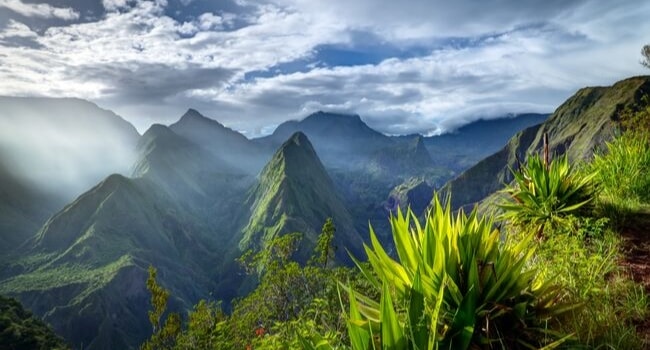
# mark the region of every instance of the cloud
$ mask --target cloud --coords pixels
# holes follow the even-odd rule
[[[27,25],[16,21],[12,19],[10,19],[7,26],[0,32],[0,39],[16,37],[25,38],[35,38],[39,35],[30,29]]]
[[[354,28],[363,28],[380,34],[390,40],[402,40],[438,37],[461,37],[476,36],[510,29],[527,24],[543,22],[574,9],[587,1],[583,0],[572,1],[556,0],[541,1],[535,0],[520,0],[516,1],[488,0],[481,1],[463,0],[450,2],[442,0],[411,0],[407,2],[384,0],[331,0],[326,2],[306,0],[273,0],[277,4],[292,8],[308,16],[318,16],[321,21],[342,22]]]
[[[134,2],[131,0],[102,0],[102,4],[107,11],[114,11],[126,8],[130,5],[128,4]]]
[[[500,116],[510,113],[539,112],[551,112],[577,89],[586,85],[610,84],[642,68],[635,64],[637,45],[633,43],[609,43],[603,46],[587,41],[584,37],[555,26],[548,25],[521,29],[475,41],[473,46],[461,48],[451,46],[431,51],[429,55],[404,59],[388,59],[376,64],[341,67],[321,67],[306,71],[255,79],[226,91],[196,92],[196,96],[233,109],[232,116],[246,112],[255,115],[265,115],[265,119],[256,123],[252,129],[261,130],[265,124],[276,124],[289,118],[299,118],[317,110],[360,113],[371,126],[389,134],[404,134],[416,132],[431,134],[453,129],[473,120]],[[629,56],[605,63],[601,59],[610,52],[628,52]],[[242,121],[238,128],[246,127]]]
[[[143,101],[158,101],[163,102],[168,98],[195,89],[214,88],[224,84],[234,73],[230,70],[219,68],[203,68],[195,64],[189,64],[184,67],[177,67],[160,64],[147,64],[127,62],[111,65],[95,65],[79,66],[66,72],[70,79],[81,79],[85,81],[94,81],[98,83],[111,82],[99,91],[103,99],[117,98],[122,104],[137,104]]]
[[[564,1],[467,1],[449,2],[414,0],[405,3],[369,0],[320,2],[301,0],[238,1],[231,14],[193,1],[186,13],[176,3],[167,7],[167,1],[102,0],[106,12],[93,21],[35,31],[14,21],[0,32],[0,82],[0,94],[21,95],[68,96],[88,98],[133,120],[141,131],[151,122],[170,122],[191,105],[235,128],[254,135],[287,119],[298,118],[319,109],[360,113],[371,125],[387,133],[438,132],[475,119],[516,112],[549,112],[582,85],[604,85],[644,71],[638,63],[638,53],[650,29],[650,23],[642,16],[650,11],[650,3],[639,1],[622,2]],[[328,59],[326,49],[338,57]]]
[[[71,8],[62,8],[56,7],[46,4],[30,4],[24,3],[20,0],[0,0],[0,7],[4,7],[21,15],[28,17],[55,18],[66,20],[75,20],[79,18],[79,13]]]

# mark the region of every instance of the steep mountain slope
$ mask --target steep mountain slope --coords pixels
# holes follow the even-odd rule
[[[518,159],[523,161],[527,155],[540,150],[543,143],[543,134],[548,133],[550,151],[557,155],[567,153],[571,159],[583,159],[591,156],[595,148],[599,147],[613,136],[617,127],[619,112],[626,107],[633,107],[641,102],[641,98],[650,92],[650,75],[622,80],[610,87],[594,87],[581,89],[564,103],[541,125],[528,128],[514,136],[503,149],[481,161],[444,186],[452,192],[453,207],[458,207],[477,202],[501,188],[504,182],[510,181],[509,167],[514,167]]]
[[[134,158],[135,145],[139,135],[133,126],[115,114],[84,100],[70,99],[0,97],[0,253],[11,251],[34,234],[47,218],[77,196],[111,173],[118,172],[126,173]]]
[[[354,228],[352,218],[341,200],[337,195],[333,183],[305,134],[298,132],[291,136],[278,150],[262,171],[259,182],[252,190],[246,202],[251,209],[250,219],[244,229],[240,245],[242,251],[251,248],[258,249],[275,236],[293,232],[301,232],[305,235],[303,239],[306,254],[314,245],[322,225],[328,217],[332,217],[337,227],[336,243],[355,251],[360,247],[361,239]]]
[[[205,246],[201,237],[211,230],[195,222],[194,218],[152,183],[144,179],[131,180],[119,175],[112,175],[49,220],[9,270],[14,270],[14,277],[3,280],[0,286],[2,293],[18,297],[24,304],[52,324],[55,330],[75,346],[93,349],[127,348],[141,341],[148,330],[146,326],[147,293],[144,287],[147,265],[152,264],[164,271],[168,287],[181,299],[190,303],[207,293],[210,283],[199,259],[209,260],[214,248]]]
[[[436,165],[443,166],[455,171],[462,171],[475,164],[479,161],[497,151],[514,135],[518,132],[534,125],[540,124],[548,118],[548,114],[522,114],[520,115],[511,115],[495,119],[475,121],[463,126],[452,132],[436,136],[425,137],[424,141],[430,153],[435,155],[434,160]]]
[[[444,168],[435,167],[431,156],[425,146],[423,137],[419,135],[400,137],[389,137],[374,130],[364,123],[358,115],[346,115],[321,112],[317,112],[300,121],[291,121],[281,124],[272,135],[254,141],[268,146],[277,145],[284,141],[291,132],[302,131],[312,142],[315,149],[347,206],[350,210],[355,221],[355,227],[360,232],[366,232],[369,220],[379,226],[385,226],[387,213],[383,203],[394,187],[414,176],[427,177],[433,183],[442,184],[453,174]]]
[[[177,134],[199,145],[230,164],[250,174],[256,175],[268,160],[272,153],[266,148],[249,140],[241,134],[224,126],[218,122],[202,115],[197,111],[193,109],[189,109],[181,118],[178,122],[174,123],[169,128]]]
[[[138,142],[138,151],[139,157],[133,168],[132,176],[138,178],[147,178],[162,186],[171,193],[178,195],[184,198],[188,196],[208,196],[212,194],[210,188],[212,177],[218,174],[231,174],[242,173],[230,165],[187,139],[180,136],[167,127],[154,123]]]
[[[385,204],[386,210],[396,213],[398,206],[404,213],[408,207],[417,215],[423,215],[430,202],[434,192],[434,187],[425,180],[418,178],[412,178],[407,181],[395,187],[391,192],[388,199]]]

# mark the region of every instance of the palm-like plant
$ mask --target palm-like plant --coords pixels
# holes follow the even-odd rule
[[[411,211],[404,215],[400,212],[390,220],[398,259],[390,257],[379,242],[371,227],[371,245],[365,248],[371,268],[358,264],[362,272],[375,287],[381,289],[381,301],[378,303],[344,286],[350,297],[350,309],[348,317],[348,331],[353,349],[364,350],[377,348],[388,349],[457,349],[480,348],[495,346],[499,348],[530,348],[541,345],[553,346],[559,343],[558,337],[543,327],[544,322],[572,307],[558,304],[561,292],[536,270],[526,267],[534,252],[528,249],[531,237],[517,243],[500,241],[499,231],[494,229],[492,220],[478,216],[476,209],[467,216],[461,211],[454,217],[449,204],[442,205],[437,196],[423,228]]]
[[[593,183],[594,173],[583,175],[576,171],[570,164],[566,155],[553,160],[546,165],[539,155],[533,155],[528,158],[526,165],[518,171],[511,170],[514,177],[513,183],[506,186],[503,191],[510,196],[507,201],[499,206],[504,210],[503,218],[510,221],[514,224],[542,235],[546,226],[561,224],[566,216],[573,214],[587,205],[594,199],[594,188]]]

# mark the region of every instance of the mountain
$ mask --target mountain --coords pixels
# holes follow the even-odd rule
[[[445,190],[452,192],[452,207],[458,207],[478,202],[490,194],[502,188],[503,184],[512,180],[509,167],[515,167],[518,160],[524,161],[527,155],[542,149],[544,133],[548,134],[549,146],[552,154],[560,155],[566,152],[571,160],[591,158],[594,150],[600,147],[615,134],[619,122],[618,115],[624,107],[634,108],[642,103],[642,97],[650,93],[650,76],[641,76],[623,80],[609,87],[590,87],[581,89],[558,108],[543,124],[525,129],[510,139],[505,147],[467,170],[445,185]]]
[[[344,161],[348,160],[359,154],[366,154],[391,145],[394,141],[389,137],[374,130],[362,121],[359,115],[349,115],[324,112],[320,111],[310,115],[299,121],[290,121],[280,124],[271,135],[255,140],[256,142],[276,148],[296,132],[302,132],[310,139],[325,164],[351,166],[337,158],[343,156]]]
[[[241,134],[224,126],[218,122],[204,116],[194,109],[189,109],[181,118],[180,120],[169,127],[175,133],[193,142],[211,152],[217,157],[242,170],[250,174],[256,175],[268,160],[272,153],[258,144],[251,141]]]
[[[521,114],[517,115],[509,115],[504,117],[487,120],[478,120],[465,125],[449,133],[424,138],[425,144],[430,154],[435,155],[434,160],[435,164],[456,171],[462,171],[502,148],[509,139],[518,132],[529,127],[542,123],[548,118],[549,114]]]
[[[134,148],[140,136],[132,125],[114,113],[85,100],[68,98],[12,97],[0,97],[0,159],[18,175],[40,190],[65,196],[70,201],[111,173],[127,174],[134,160]]]
[[[135,148],[139,135],[133,126],[112,112],[101,109],[88,101],[71,99],[0,97],[0,253],[11,251],[36,233],[49,216],[61,209],[64,205],[111,173],[118,172],[127,173],[133,161]]]
[[[423,173],[433,166],[432,158],[427,149],[424,143],[424,138],[419,135],[408,138],[404,138],[390,146],[383,148],[374,152],[370,158],[368,167],[381,176],[388,177],[392,177],[399,172],[401,177],[406,177]]]
[[[182,137],[174,132],[168,127],[154,123],[142,136],[137,146],[138,158],[133,168],[132,176],[136,178],[147,178],[164,187],[168,192],[184,198],[188,196],[197,196],[208,197],[213,194],[210,187],[219,175],[237,174],[242,172],[188,139]]]
[[[13,277],[4,279],[0,285],[1,293],[17,297],[29,308],[40,315],[74,346],[95,349],[128,348],[142,341],[149,330],[147,324],[148,293],[145,288],[146,269],[150,264],[159,268],[165,275],[165,284],[178,299],[176,304],[188,306],[201,297],[206,297],[212,285],[209,271],[202,267],[209,266],[211,257],[218,253],[217,244],[208,245],[205,236],[214,231],[197,221],[194,216],[153,183],[145,179],[129,179],[119,175],[112,175],[51,218],[47,222],[8,268],[13,271]]]
[[[250,248],[259,249],[273,237],[292,232],[300,232],[304,234],[303,240],[309,248],[314,246],[321,227],[328,217],[332,217],[337,228],[336,244],[357,251],[361,245],[361,239],[354,228],[352,217],[337,194],[333,183],[305,134],[298,132],[290,137],[276,152],[261,173],[259,182],[252,190],[244,206],[250,206],[250,218],[243,230],[243,236],[239,244],[242,251]],[[302,259],[309,253],[311,249],[303,249]],[[339,253],[344,253],[342,249]]]
[[[0,292],[17,297],[28,307],[41,316],[73,345],[90,349],[130,348],[140,343],[150,330],[147,323],[148,293],[144,285],[147,266],[154,265],[159,269],[162,282],[177,297],[172,303],[177,310],[188,307],[201,298],[207,298],[214,289],[232,299],[237,285],[217,287],[221,276],[229,271],[214,271],[234,249],[223,243],[232,240],[239,226],[228,220],[239,210],[233,203],[241,202],[251,180],[234,170],[210,153],[162,125],[154,125],[142,136],[138,145],[139,158],[134,167],[133,179],[114,173],[50,218],[35,236],[15,253],[1,276]]]

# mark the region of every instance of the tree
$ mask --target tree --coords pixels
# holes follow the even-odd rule
[[[647,45],[646,45],[642,48],[641,53],[643,57],[641,64],[645,67],[650,69],[650,44],[649,44]]]
[[[328,218],[324,224],[322,228],[321,233],[318,238],[314,253],[314,255],[311,260],[311,264],[325,268],[329,262],[333,260],[336,247],[332,245],[334,236],[336,229],[333,223],[332,218]]]
[[[153,266],[149,266],[149,276],[146,283],[147,288],[151,294],[151,298],[152,310],[149,311],[149,319],[153,329],[153,335],[141,346],[141,350],[169,349],[173,349],[177,338],[181,331],[181,319],[179,313],[170,313],[164,323],[161,321],[166,311],[170,292],[158,284],[156,279],[157,271]]]

